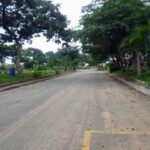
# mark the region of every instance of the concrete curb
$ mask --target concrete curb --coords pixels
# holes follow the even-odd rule
[[[150,97],[150,89],[147,88],[147,84],[144,82],[139,80],[135,80],[131,79],[131,81],[128,81],[123,78],[120,77],[115,74],[113,74],[106,72],[106,74],[117,80],[122,83],[139,92],[149,97]]]
[[[30,80],[21,82],[17,82],[9,83],[1,85],[0,86],[0,92],[1,92],[13,89],[28,85],[35,83],[44,81],[56,78],[63,76],[65,76],[73,73],[74,72],[69,72],[71,73],[68,73],[60,75],[56,75],[51,77],[47,77],[43,78]]]

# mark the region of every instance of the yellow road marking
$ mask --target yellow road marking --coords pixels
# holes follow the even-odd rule
[[[103,134],[118,135],[143,135],[150,136],[150,132],[138,132],[134,131],[136,132],[131,132],[117,131],[106,131],[92,130],[87,130],[86,132],[85,130],[84,139],[82,150],[90,150],[90,144],[91,138],[91,134]]]
[[[84,139],[83,146],[82,150],[90,150],[90,145],[91,131],[89,130],[87,130],[84,135]]]
[[[150,136],[150,133],[146,132],[135,132],[137,131],[133,132],[129,132],[119,131],[103,131],[91,130],[90,133],[93,134],[106,134],[119,135],[146,135]]]

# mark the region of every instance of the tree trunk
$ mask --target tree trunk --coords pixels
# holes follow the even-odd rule
[[[121,70],[125,71],[122,61],[119,55],[117,53],[116,55],[116,61],[118,68],[119,69],[123,69]]]
[[[116,56],[115,54],[117,62],[119,69],[123,69],[121,70],[125,71],[125,67],[124,69],[122,58],[120,56],[119,52],[116,52]]]
[[[136,62],[136,54],[137,53],[133,52],[132,57],[132,68],[134,73],[136,73],[136,65],[137,67]]]
[[[17,44],[16,45],[17,56],[16,59],[16,70],[18,73],[19,77],[23,77],[23,69],[22,71],[20,63],[21,55],[21,45]]]
[[[137,75],[141,75],[141,71],[140,60],[140,52],[138,51],[135,52],[136,58],[136,71]]]
[[[122,58],[120,56],[119,52],[117,52],[119,62],[120,62],[121,69],[125,72],[125,68],[124,67]]]

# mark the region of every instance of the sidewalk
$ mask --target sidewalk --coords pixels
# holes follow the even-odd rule
[[[147,96],[150,96],[150,89],[148,89],[146,84],[141,81],[137,80],[128,80],[119,76],[116,74],[106,72],[106,74],[107,74],[117,80],[127,85],[133,89],[134,89],[139,92]]]

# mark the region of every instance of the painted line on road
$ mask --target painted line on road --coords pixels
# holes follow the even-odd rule
[[[150,132],[138,132],[134,131],[136,132],[132,132],[118,131],[102,131],[94,130],[90,130],[90,133],[93,134],[106,134],[119,135],[145,135],[150,136]]]
[[[84,139],[83,146],[82,150],[90,150],[90,144],[91,132],[92,131],[88,130],[86,132],[85,130]]]
[[[87,130],[86,132],[85,130],[83,145],[82,150],[90,150],[90,144],[91,138],[91,134],[102,134],[117,135],[141,135],[150,136],[150,132],[138,132],[134,131],[136,132],[131,132],[117,131],[106,131],[92,130]]]

